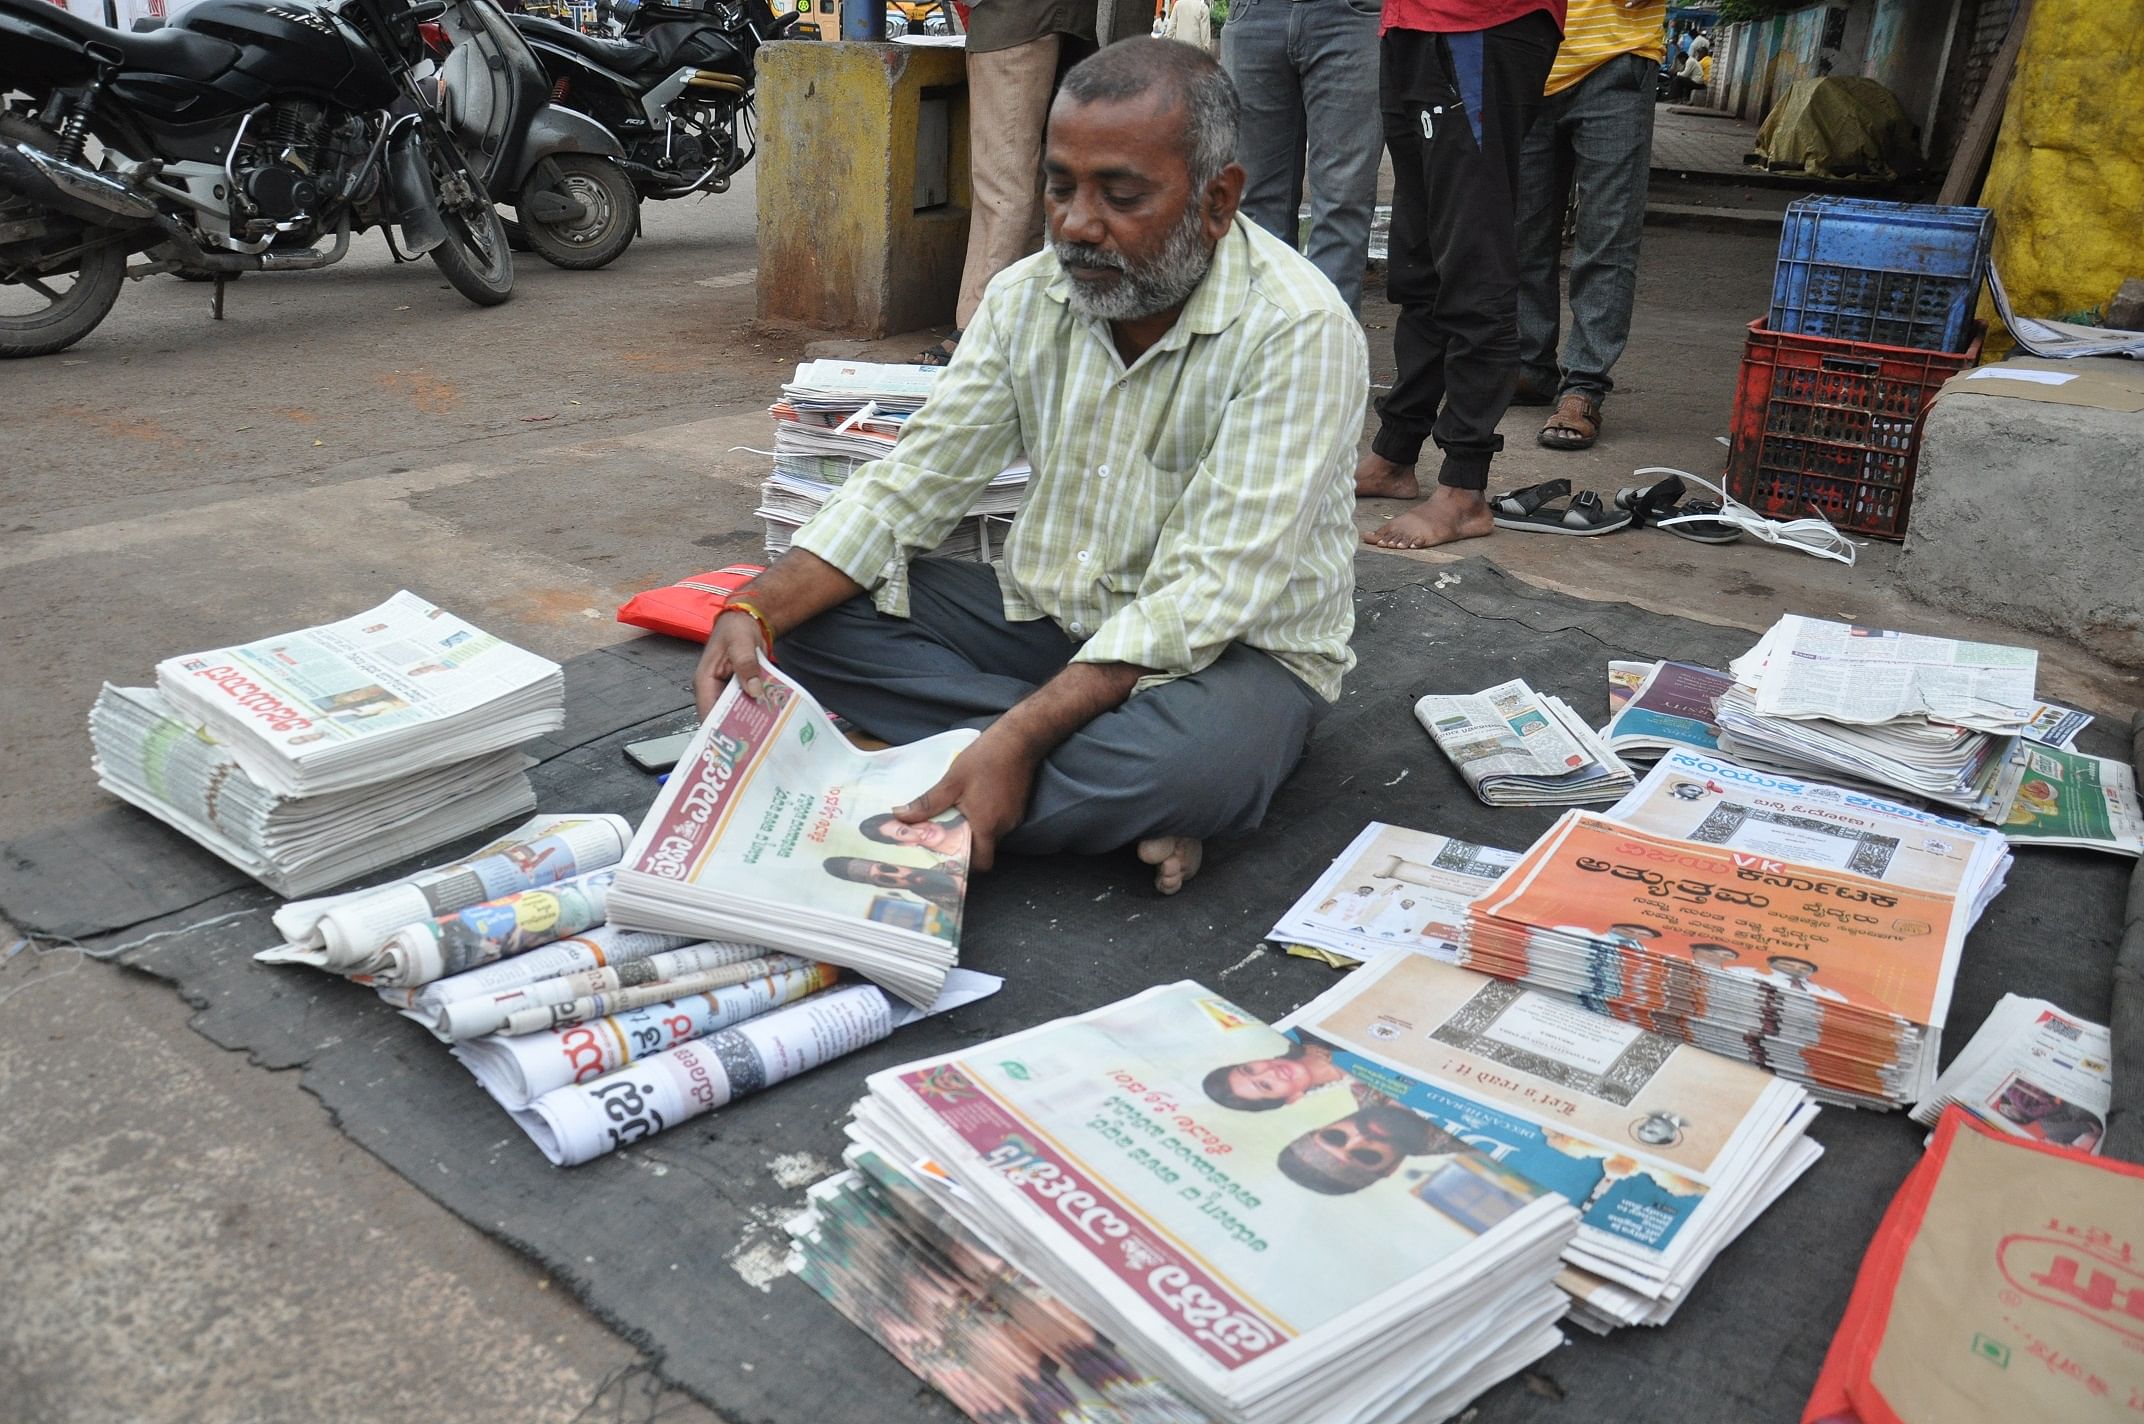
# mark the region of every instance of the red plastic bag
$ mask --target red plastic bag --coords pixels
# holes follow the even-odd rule
[[[718,570],[694,575],[675,584],[638,593],[617,609],[616,620],[626,624],[705,644],[714,622],[726,606],[729,598],[766,569],[762,566],[736,563]]]

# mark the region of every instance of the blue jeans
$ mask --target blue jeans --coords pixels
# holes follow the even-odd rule
[[[1305,254],[1335,285],[1351,308],[1359,310],[1381,149],[1378,97],[1378,6],[1375,0],[1235,0],[1221,35],[1221,60],[1237,89],[1243,107],[1239,159],[1249,174],[1241,206],[1245,216],[1294,247],[1299,246],[1299,212],[1307,175],[1312,207]]]
[[[1522,379],[1541,388],[1604,398],[1614,386],[1610,374],[1628,341],[1647,195],[1657,62],[1627,53],[1605,62],[1574,85],[1546,98],[1521,151],[1517,224],[1520,266],[1518,325]],[[1569,277],[1571,329],[1559,359],[1559,262],[1565,213],[1574,183],[1578,200]]]

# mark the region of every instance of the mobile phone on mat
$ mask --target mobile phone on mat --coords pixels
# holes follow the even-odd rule
[[[670,770],[676,765],[694,734],[689,731],[673,735],[649,739],[627,744],[623,749],[627,758],[648,772],[658,773]]]

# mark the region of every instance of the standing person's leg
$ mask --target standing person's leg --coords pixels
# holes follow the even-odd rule
[[[1238,93],[1242,117],[1237,158],[1248,174],[1240,206],[1244,216],[1293,247],[1298,245],[1297,213],[1302,195],[1301,164],[1305,138],[1303,96],[1289,42],[1298,6],[1291,0],[1238,0],[1223,31],[1221,61]]]
[[[1060,36],[1051,35],[1010,48],[968,56],[971,172],[974,206],[954,324],[963,330],[978,307],[989,281],[1007,266],[1034,251],[1041,226],[1040,165],[1049,104],[1058,68]]]
[[[1547,404],[1557,396],[1561,376],[1557,350],[1561,334],[1561,248],[1571,182],[1570,133],[1574,120],[1567,112],[1574,89],[1546,98],[1522,145],[1517,206],[1515,219],[1519,268],[1517,307],[1520,369],[1516,404]]]
[[[1598,425],[1599,405],[1613,388],[1611,371],[1627,345],[1634,300],[1647,194],[1655,107],[1650,91],[1652,61],[1627,54],[1605,63],[1580,85],[1571,111],[1576,183],[1580,198],[1570,269],[1571,330],[1562,354],[1561,398],[1580,397],[1593,424]],[[1553,420],[1540,439],[1551,448],[1569,445],[1570,437],[1552,438]]]
[[[1202,672],[1152,688],[1089,723],[1048,758],[1035,784],[1025,820],[1003,843],[1005,849],[1022,854],[1101,853],[1139,842],[1142,856],[1157,867],[1159,888],[1172,890],[1197,869],[1202,841],[1256,829],[1275,793],[1300,761],[1312,730],[1331,707],[1271,656],[1236,644]]]
[[[1382,148],[1377,81],[1379,7],[1374,0],[1305,0],[1294,7],[1300,18],[1295,51],[1300,68],[1308,137],[1307,170],[1311,209],[1306,255],[1335,285],[1352,310],[1359,312]]]
[[[1414,499],[1420,494],[1415,465],[1433,427],[1444,396],[1444,333],[1435,318],[1439,281],[1427,188],[1428,142],[1422,131],[1422,104],[1409,96],[1441,87],[1435,35],[1393,29],[1380,38],[1380,126],[1395,173],[1386,275],[1387,295],[1398,311],[1393,330],[1395,369],[1393,384],[1378,404],[1379,430],[1356,468],[1356,496]]]
[[[901,745],[954,727],[986,725],[1063,668],[1076,646],[1048,618],[1015,623],[1005,619],[998,574],[987,564],[922,557],[910,565],[909,617],[899,618],[879,613],[868,594],[855,597],[784,635],[775,648],[776,666],[804,686],[816,699],[869,734]]]

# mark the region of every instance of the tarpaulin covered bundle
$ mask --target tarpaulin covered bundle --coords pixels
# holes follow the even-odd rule
[[[1920,168],[1917,134],[1896,97],[1879,80],[1858,76],[1831,76],[1797,81],[1767,115],[1756,141],[1755,156],[1767,169],[1827,178],[1895,178]]]

